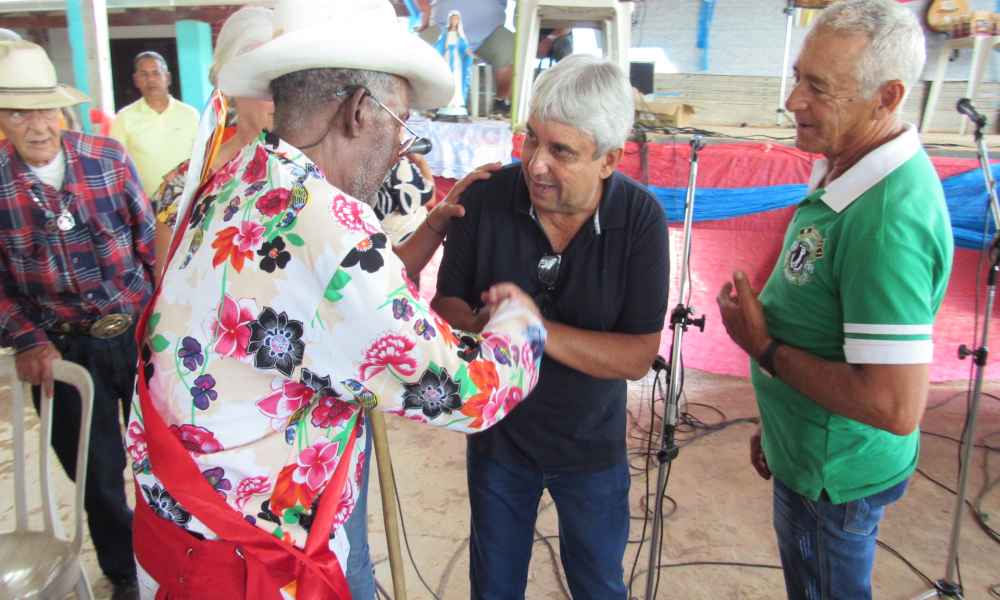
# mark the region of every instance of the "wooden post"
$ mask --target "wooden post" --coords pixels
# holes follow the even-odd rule
[[[382,412],[370,410],[369,414],[376,458],[382,503],[384,522],[394,594],[394,600],[407,600],[405,580],[399,535],[396,500],[391,461],[384,417]]]

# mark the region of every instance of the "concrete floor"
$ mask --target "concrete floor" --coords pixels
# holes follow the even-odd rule
[[[757,425],[738,423],[685,445],[673,467],[666,494],[676,501],[676,511],[666,519],[662,559],[665,564],[710,561],[779,565],[771,522],[770,484],[759,479],[748,463],[747,439]],[[387,421],[396,477],[410,547],[424,581],[444,600],[468,598],[468,513],[464,466],[465,441],[460,434],[435,430],[407,420],[389,417]],[[955,496],[916,473],[905,498],[888,509],[879,537],[934,580],[943,576]],[[716,598],[767,599],[784,597],[781,573],[775,569],[723,566],[685,566],[663,570],[657,598]],[[722,421],[721,410],[729,420],[758,416],[752,390],[746,379],[689,371],[685,388],[687,412],[708,425]],[[1000,546],[981,531],[967,509],[964,520],[960,555],[967,599],[990,598],[989,586],[1000,583]],[[961,435],[965,410],[964,383],[934,385],[922,429],[956,438]],[[928,586],[901,561],[881,548],[877,555],[874,577],[875,598],[906,599],[920,595]],[[558,542],[553,537],[551,550],[543,540],[535,543],[526,598],[567,598],[558,571]],[[12,527],[11,419],[7,388],[0,387],[0,530]],[[956,442],[924,434],[919,469],[954,490],[958,478]],[[645,435],[636,427],[629,436],[634,468],[632,540],[641,538],[643,517]],[[977,449],[970,479],[970,499],[974,500],[986,481],[1000,479],[1000,453]],[[369,502],[370,541],[376,562],[386,555],[378,480],[373,469]],[[978,440],[1000,448],[1000,401],[984,396],[978,430]],[[647,430],[650,423],[649,400],[653,385],[651,377],[630,386],[630,421]],[[101,576],[88,539],[83,558],[97,598],[110,597],[110,584]],[[547,495],[539,506],[538,537],[557,534],[556,514]],[[405,560],[407,597],[429,599],[433,596],[422,586],[412,562]],[[643,597],[649,545],[640,554],[632,595]],[[984,498],[982,511],[1000,523],[1000,491]],[[73,488],[59,470],[57,496],[66,514]],[[392,591],[387,561],[376,566],[378,578]],[[624,560],[626,579],[632,569],[637,547],[630,544]],[[37,419],[29,419],[29,441],[37,437]],[[984,391],[1000,395],[1000,382],[989,382]]]

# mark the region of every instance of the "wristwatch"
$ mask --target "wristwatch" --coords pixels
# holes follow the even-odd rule
[[[556,41],[558,38],[559,37],[553,34],[550,34],[546,36],[549,41]]]
[[[770,378],[778,377],[773,365],[773,359],[778,347],[787,343],[778,338],[774,338],[757,361],[759,370],[765,375]]]

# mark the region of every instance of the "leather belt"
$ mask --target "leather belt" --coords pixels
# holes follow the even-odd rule
[[[48,330],[52,332],[83,335],[90,335],[99,339],[109,339],[117,336],[127,331],[136,320],[136,316],[132,314],[113,314],[104,317],[93,323],[78,323],[63,321],[58,321]]]

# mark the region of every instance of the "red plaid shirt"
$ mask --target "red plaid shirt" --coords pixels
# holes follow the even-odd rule
[[[0,344],[21,351],[49,342],[45,332],[58,321],[93,322],[108,314],[139,312],[151,296],[154,264],[154,217],[133,165],[121,145],[113,139],[62,130],[62,142],[66,160],[65,180],[61,191],[40,182],[7,140],[0,142]],[[66,201],[77,225],[69,231],[45,232],[46,213],[30,198],[29,189],[55,214],[61,213],[60,201]]]

